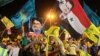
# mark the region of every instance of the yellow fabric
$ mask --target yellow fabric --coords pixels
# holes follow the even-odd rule
[[[2,52],[2,50],[1,45],[0,47],[0,56]]]
[[[59,33],[60,27],[56,26],[51,26],[46,32],[45,30],[45,35],[49,36],[58,37],[59,35]]]
[[[38,52],[40,52],[40,46],[37,44],[35,44],[35,50]]]
[[[70,36],[69,32],[65,29],[64,28],[65,37],[70,37]]]
[[[100,32],[96,26],[92,23],[91,23],[90,27],[87,29],[86,30],[84,33],[89,39],[96,43],[98,42],[98,38],[94,35],[100,36]]]
[[[3,49],[0,45],[0,55],[2,55],[2,51],[3,52],[3,56],[7,56],[8,54],[8,50],[6,49]],[[4,53],[3,51],[4,50]]]
[[[65,29],[64,28],[64,33],[70,35],[69,32]]]
[[[90,54],[82,50],[80,50],[80,56],[92,56]]]
[[[100,32],[100,26],[96,27],[99,29]]]
[[[76,44],[73,44],[69,45],[68,49],[70,50],[68,50],[70,55],[77,55],[76,50],[77,47]]]
[[[92,23],[91,22],[91,26],[87,29],[90,31],[94,33],[92,34],[95,34],[99,36],[100,36],[100,32],[96,26]]]
[[[8,52],[8,50],[6,48],[3,56],[7,56]]]
[[[1,19],[1,22],[5,25],[7,29],[9,29],[15,25],[5,16]]]
[[[49,51],[48,53],[49,47],[49,35],[46,40],[46,51],[45,55],[48,56],[48,55]]]
[[[86,32],[85,34],[89,39],[95,43],[98,43],[98,38],[93,35],[94,34],[88,33]]]

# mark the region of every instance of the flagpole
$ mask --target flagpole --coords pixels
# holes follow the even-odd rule
[[[45,55],[48,56],[49,50],[48,51],[49,47],[49,36],[47,36],[47,40],[46,49]],[[42,29],[46,23],[48,18],[46,19],[45,20],[43,24],[43,26]],[[49,12],[50,14],[53,9],[52,7]],[[50,20],[50,28],[51,26],[51,18]],[[54,7],[55,7],[55,6],[54,5]]]
[[[61,49],[61,53],[64,55],[65,55],[65,51],[63,42],[59,39],[61,36],[65,31],[64,30],[59,34],[58,38],[56,38],[58,42],[60,45]]]
[[[47,36],[47,40],[46,49],[45,55],[48,56],[49,50],[48,52],[49,46],[49,36]],[[46,19],[45,20],[43,24],[43,26],[42,29],[46,23],[48,18]],[[51,10],[53,9],[50,9],[49,13],[51,13]],[[50,21],[50,27],[51,25],[51,19]]]
[[[31,19],[29,19],[28,28],[29,33],[30,32],[31,24]]]
[[[55,9],[56,6],[57,6],[57,3],[54,4],[53,8],[50,8],[50,10],[49,13],[51,13],[52,10]],[[47,21],[47,19],[44,21],[44,23],[43,23],[43,28]],[[50,26],[51,26],[51,22],[50,22]],[[50,20],[51,21],[51,20]]]
[[[25,36],[24,25],[21,21],[21,24],[22,36]]]
[[[46,56],[48,56],[49,50],[48,52],[49,46],[49,36],[47,36],[47,40],[46,49],[46,54],[45,52]]]

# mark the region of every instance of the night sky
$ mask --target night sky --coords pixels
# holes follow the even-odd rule
[[[13,15],[19,10],[20,10],[20,8],[28,1],[26,0],[17,0],[13,1],[13,2],[6,5],[7,6],[0,7],[0,14],[4,16],[5,14],[8,18],[9,17]],[[57,0],[36,0],[36,12],[38,17],[43,17],[44,13],[44,12],[48,11],[55,5],[56,1]],[[85,0],[86,4],[88,4],[90,8],[100,16],[100,11],[99,0]],[[83,0],[80,0],[80,1],[82,5]]]
[[[2,16],[6,16],[10,19],[11,16],[15,14],[18,10],[20,10],[23,5],[28,1],[26,0],[14,0],[14,1],[6,5],[7,6],[0,7],[0,13]],[[36,5],[35,3],[36,7],[36,13],[38,18],[40,18],[44,16],[46,11],[47,13],[52,7],[53,9],[56,2],[56,0],[36,0]],[[100,9],[99,2],[100,4],[99,0],[85,0],[86,4],[95,12],[100,16]],[[2,31],[3,31],[5,27],[0,21],[0,35]],[[17,33],[18,31],[17,30],[19,29],[17,29],[13,31],[15,32],[13,33]],[[83,0],[80,0],[80,1],[82,5]],[[20,32],[20,31],[19,30],[19,32]],[[13,37],[13,36],[12,35],[12,37]]]
[[[0,14],[2,14],[4,16],[5,15],[9,17],[13,15],[19,10],[20,10],[23,5],[28,1],[26,0],[17,0],[13,1],[13,2],[6,5],[7,6],[0,7]],[[37,16],[41,16],[42,13],[46,10],[50,9],[52,7],[56,0],[36,0],[36,5],[35,3]]]

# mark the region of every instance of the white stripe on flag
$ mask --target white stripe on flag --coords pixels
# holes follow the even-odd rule
[[[81,34],[85,31],[86,27],[85,29],[84,25],[82,25],[77,16],[71,11],[68,15],[67,18],[70,24],[74,29],[74,30],[80,34]]]

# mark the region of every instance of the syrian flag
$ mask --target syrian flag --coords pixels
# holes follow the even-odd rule
[[[74,2],[74,6],[72,10],[72,12],[71,10],[68,14],[64,14],[67,13],[62,10],[64,10],[68,7],[66,7],[66,2],[65,4],[64,0],[59,0],[62,1],[62,5],[61,6],[61,2],[59,8],[61,9],[62,13],[60,15],[61,19],[62,17],[64,22],[65,20],[65,23],[63,22],[65,25],[64,27],[68,30],[71,35],[71,36],[76,38],[81,36],[83,33],[90,25],[91,24],[90,21],[82,8],[78,1],[79,0],[72,0],[73,4]],[[68,26],[68,24],[69,24],[69,25]]]
[[[78,18],[83,25],[87,28],[91,25],[90,21],[84,10],[80,4],[78,0],[72,0],[74,4],[74,6],[72,10],[73,12]]]
[[[72,12],[72,11],[68,14],[67,19],[69,23],[75,31],[79,33],[80,34],[82,34],[85,30],[87,27],[84,27],[89,24],[84,25],[84,24],[81,23],[85,21],[80,22],[79,18]]]

